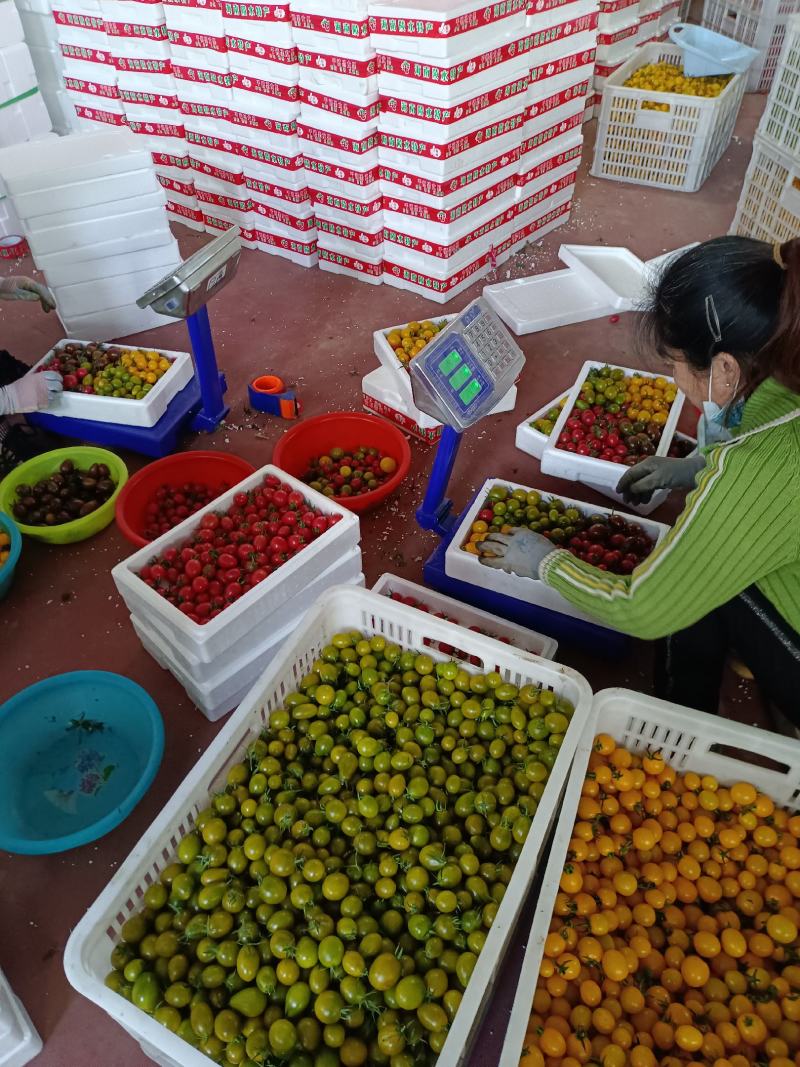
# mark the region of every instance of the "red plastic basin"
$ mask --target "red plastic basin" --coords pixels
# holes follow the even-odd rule
[[[115,514],[117,525],[127,540],[138,547],[142,547],[150,542],[143,534],[147,525],[146,510],[158,489],[165,485],[177,486],[186,482],[203,483],[220,494],[255,472],[255,467],[244,459],[232,454],[208,451],[190,451],[165,457],[150,464],[130,478],[117,499]]]
[[[398,487],[408,474],[411,461],[411,449],[402,432],[392,424],[366,413],[338,412],[310,418],[298,424],[284,434],[274,449],[272,460],[274,464],[295,477],[302,478],[307,472],[312,461],[336,446],[348,450],[363,446],[376,448],[395,459],[398,465],[394,474],[373,491],[359,495],[333,498],[339,504],[355,512],[369,511],[384,502]]]

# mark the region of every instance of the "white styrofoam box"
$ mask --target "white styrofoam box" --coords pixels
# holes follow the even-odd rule
[[[378,147],[379,139],[377,131],[374,127],[366,126],[362,134],[355,137],[333,116],[320,114],[313,126],[299,119],[297,126],[298,135],[303,153],[313,158],[336,165],[351,167],[373,168],[378,165]]]
[[[757,49],[760,53],[747,72],[747,91],[769,92],[782,54],[782,48],[791,17],[800,11],[796,0],[734,0],[724,3],[713,0],[705,0],[701,22],[703,26]]]
[[[277,153],[261,150],[254,147],[251,153],[244,155],[241,161],[245,178],[268,183],[296,191],[306,190],[306,179],[301,157],[282,157]]]
[[[581,387],[592,369],[615,365],[590,360],[585,362],[577,379],[570,392],[570,396],[550,436],[541,460],[542,472],[572,481],[583,480],[595,485],[615,489],[625,469],[623,465],[594,457],[568,452],[558,446],[558,439],[579,397]],[[678,390],[676,398],[672,404],[654,455],[662,457],[667,455],[673,440],[684,401],[684,394]],[[626,376],[644,373],[623,367]],[[670,383],[672,378],[663,375]]]
[[[710,98],[648,91],[624,86],[624,82],[641,66],[656,62],[681,63],[682,49],[670,44],[650,44],[643,47],[605,82],[594,157],[591,170],[592,176],[694,193],[700,188],[728,145],[741,104],[746,80],[744,75],[735,75],[718,97]],[[668,111],[652,110],[652,103],[666,106]]]
[[[485,481],[452,538],[445,555],[445,572],[450,577],[486,588],[544,608],[599,625],[596,618],[575,607],[555,590],[536,578],[521,577],[515,574],[483,565],[477,555],[464,551],[461,546],[468,540],[473,523],[484,506],[489,489],[499,483],[511,489],[530,491],[536,487],[493,477]],[[611,513],[617,509],[607,508],[548,491],[540,491],[543,499],[557,498],[585,513]],[[657,545],[668,531],[667,526],[650,519],[632,518]]]
[[[597,37],[597,62],[602,65],[614,66],[629,59],[636,49],[638,30],[638,17],[634,16],[631,20],[614,30],[604,31],[599,31]]]
[[[36,87],[37,83],[36,74],[29,50],[25,43],[15,43],[5,47],[0,47],[0,106]],[[0,5],[0,11],[6,8],[16,11],[11,0],[1,0]]]
[[[2,42],[2,52],[25,41],[24,28],[15,4],[9,0],[0,3],[0,42]]]
[[[182,204],[174,203],[168,199],[166,206],[166,213],[169,219],[196,231],[205,231],[205,225],[202,213],[197,208],[191,207],[187,207]]]
[[[382,274],[383,250],[382,234],[366,234],[362,231],[324,220],[319,220],[317,229],[318,249],[325,249],[329,252],[338,252],[352,259],[362,260],[367,263],[380,265]]]
[[[61,256],[61,262],[55,262],[44,268],[49,285],[59,287],[108,278],[117,278],[125,274],[152,269],[160,269],[163,276],[182,259],[176,242],[168,232],[166,243],[157,246],[124,253],[79,261],[72,259],[67,262],[61,252],[56,256],[43,258],[56,260]]]
[[[170,631],[159,617],[131,615],[131,620],[137,632],[143,631],[159,652],[158,659],[165,668],[174,672],[180,681],[185,678],[195,685],[217,685],[226,677],[231,677],[248,668],[274,644],[275,635],[296,626],[302,616],[324,592],[333,587],[341,585],[363,584],[361,548],[356,547],[351,549],[278,609],[265,625],[256,629],[230,649],[225,650],[212,661],[203,661],[186,649],[175,645]]]
[[[379,179],[379,170],[377,166],[361,167],[352,167],[317,159],[305,154],[303,160],[307,184],[310,189],[337,194],[355,199],[371,202],[381,196],[381,183]]]
[[[620,63],[610,65],[604,65],[600,64],[596,65],[593,80],[593,92],[601,95],[607,79],[623,64]]]
[[[636,40],[637,46],[649,43],[654,40],[659,36],[659,26],[660,8],[656,8],[655,10],[640,16]]]
[[[626,248],[621,247],[564,244],[559,249],[559,258],[588,284],[614,309],[630,311],[640,305],[645,295],[646,283],[646,270],[644,262]]]
[[[468,54],[502,40],[507,33],[521,32],[525,27],[527,0],[511,0],[507,3],[486,7],[482,0],[461,0],[455,4],[450,0],[373,0],[369,3],[370,31],[374,45],[379,51],[391,54],[406,53],[435,57],[454,57]]]
[[[80,81],[68,76],[65,80],[66,93],[79,114],[95,110],[101,111],[109,115],[124,116],[125,112],[116,84],[105,85],[92,82]]]
[[[449,145],[440,145],[412,137],[379,132],[380,160],[382,165],[441,178],[454,177],[492,158],[518,149],[524,126],[523,113],[518,113],[488,127],[476,130]]]
[[[536,2],[529,0],[527,7],[525,28],[527,33],[535,33],[549,29],[559,24],[581,16],[592,8],[587,8],[587,3],[596,8],[598,0],[540,0]]]
[[[5,975],[0,970],[0,1064],[4,1067],[23,1067],[41,1052],[43,1044],[22,1003],[15,995]],[[0,4],[0,9],[5,6],[13,6],[9,0]]]
[[[59,317],[67,334],[91,337],[99,342],[109,341],[114,339],[144,332],[174,323],[175,320],[158,314],[151,309],[140,309],[134,303],[122,306],[103,309],[89,314],[71,317]]]
[[[383,281],[383,264],[381,258],[374,261],[364,256],[354,256],[328,249],[318,242],[319,268],[324,271],[358,279],[373,285],[380,285]]]
[[[212,36],[199,32],[192,32],[167,29],[168,37],[169,56],[177,63],[198,69],[224,73],[229,71],[226,37],[222,36]]]
[[[150,205],[121,215],[113,212],[108,207],[109,215],[95,217],[89,223],[85,220],[66,225],[61,225],[46,229],[38,229],[34,232],[25,227],[25,234],[34,257],[38,260],[50,254],[71,250],[79,247],[92,248],[102,244],[108,246],[116,242],[122,243],[140,234],[148,234],[159,229],[166,230],[163,217],[165,198],[162,192],[148,197]]]
[[[155,425],[164,413],[170,401],[188,384],[194,373],[191,353],[163,350],[152,350],[169,360],[172,365],[142,400],[84,394],[64,391],[51,404],[47,412],[57,417],[79,418],[91,422],[113,422],[123,425],[147,427]],[[130,298],[125,291],[124,276],[117,275],[112,281],[120,283],[118,291],[108,285],[106,292],[98,288],[94,309],[101,307],[116,295],[133,303],[137,297]],[[57,343],[35,366],[47,365],[63,346],[70,343],[88,343],[66,338]],[[93,312],[67,313],[59,302],[59,314],[74,319]],[[146,280],[142,291],[160,279],[151,267],[149,274],[153,280]],[[98,280],[83,285],[102,285]]]
[[[546,659],[554,659],[559,645],[554,639],[500,618],[490,613],[453,599],[443,594],[389,573],[384,573],[372,587],[372,591],[401,602],[414,609],[433,614],[437,617],[446,616],[447,620],[475,632],[479,632],[516,648],[531,652]],[[459,649],[451,649],[450,645],[441,648],[437,643],[439,650],[455,659],[470,661]],[[408,605],[409,598],[415,602]]]
[[[271,234],[256,228],[256,234],[259,250],[270,254],[277,255],[305,268],[313,267],[318,264],[317,241],[305,243]]]
[[[111,175],[25,192],[19,192],[14,195],[15,206],[21,218],[31,221],[43,217],[45,226],[52,226],[54,214],[63,214],[63,223],[75,221],[70,214],[74,211],[104,213],[102,206],[119,203],[124,207],[130,199],[134,199],[158,192],[158,183],[154,169],[150,166],[121,174]],[[92,214],[80,216],[92,219]],[[57,180],[59,176],[54,174],[52,180]],[[38,228],[34,223],[32,229]]]
[[[298,53],[295,45],[287,46],[265,44],[260,41],[231,35],[229,30],[226,39],[230,72],[267,83],[274,80],[280,83],[296,84],[299,76]],[[255,30],[243,25],[242,30],[253,35]],[[253,28],[258,24],[252,23]]]
[[[408,257],[401,263],[396,254],[396,246],[386,246],[384,262],[384,283],[407,290],[439,304],[448,302],[505,261],[516,250],[509,236],[497,247],[484,252],[477,252],[471,263],[445,277],[438,272],[432,272],[426,266],[408,262]],[[525,242],[522,238],[517,248]]]
[[[288,48],[294,46],[289,3],[251,3],[240,0],[222,0],[221,7],[225,37],[245,39],[263,44]]]
[[[479,254],[500,246],[511,234],[515,218],[515,207],[512,205],[495,213],[491,210],[470,221],[476,225],[462,236],[446,244],[441,244],[425,237],[419,237],[385,227],[386,254],[394,263],[420,269],[433,277],[445,279],[450,277],[468,264]]]
[[[290,212],[298,217],[312,217],[314,213],[308,189],[295,189],[269,182],[245,176],[245,185],[252,199],[256,199],[265,204]]]
[[[138,271],[130,270],[120,275],[108,277],[99,277],[83,282],[72,283],[64,286],[55,286],[48,277],[48,284],[54,295],[59,316],[70,319],[110,306],[118,306],[124,303],[135,303],[140,296],[158,282],[170,271],[175,269],[182,261],[179,255],[167,269],[149,267]],[[148,425],[154,425],[156,419]]]
[[[458,202],[449,207],[450,197],[423,204],[389,195],[384,195],[384,218],[387,225],[400,231],[419,233],[419,227],[435,226],[442,237],[446,237],[448,231],[442,227],[452,227],[458,224],[466,224],[479,212],[514,201],[516,186],[515,164],[512,164],[495,183],[481,190],[473,191],[471,185],[466,191],[471,194],[465,197],[462,190]]]
[[[360,139],[368,132],[377,128],[379,109],[379,98],[377,92],[367,95],[349,88],[339,88],[334,96],[323,92],[316,86],[306,86],[301,78],[299,88],[301,121],[313,127],[320,121],[324,123],[328,120],[333,120],[342,133],[348,132],[353,137]]]
[[[204,1067],[204,1055],[104,985],[110,951],[119,938],[122,920],[136,909],[145,889],[175,855],[175,843],[194,826],[197,815],[223,786],[228,768],[247,751],[247,746],[261,734],[273,711],[284,706],[285,695],[309,669],[315,658],[337,632],[359,630],[368,637],[380,634],[409,648],[429,647],[436,662],[449,658],[432,646],[455,645],[482,664],[495,663],[503,679],[552,691],[570,702],[575,710],[509,884],[438,1059],[439,1067],[452,1067],[463,1058],[468,1037],[479,1020],[493,980],[513,934],[519,909],[526,899],[553,823],[577,745],[587,732],[591,711],[591,689],[577,672],[393,602],[379,594],[349,587],[327,592],[311,610],[204,754],[73,932],[65,952],[65,970],[72,985],[124,1026],[165,1067]]]
[[[163,62],[169,58],[171,52],[167,29],[163,17],[160,4],[147,5],[137,4],[137,8],[154,13],[154,22],[138,21],[144,16],[137,12],[135,22],[106,20],[106,31],[108,35],[109,47],[115,58],[148,59]]]
[[[362,58],[302,49],[296,49],[296,62],[300,65],[299,76],[306,86],[314,86],[335,96],[337,89],[350,87],[351,90],[363,92],[365,96],[376,92],[378,88],[377,69],[377,56],[371,56]]]
[[[38,269],[47,274],[51,270],[64,274],[74,265],[76,270],[86,277],[92,277],[87,272],[93,270],[93,264],[112,258],[132,256],[143,251],[173,246],[174,239],[160,211],[150,221],[149,227],[138,225],[138,219],[133,226],[125,228],[114,236],[92,244],[79,244],[66,242],[64,248],[50,252],[37,252],[32,250],[34,261]]]
[[[359,522],[357,516],[269,463],[261,468],[165,534],[115,566],[112,575],[117,588],[131,613],[165,627],[171,635],[172,644],[203,662],[210,662],[251,635],[254,627],[268,624],[277,611],[349,551],[357,548],[359,541]],[[204,625],[195,624],[138,577],[138,572],[167,548],[183,544],[192,536],[206,512],[223,511],[230,506],[236,493],[258,488],[270,474],[302,494],[312,507],[326,515],[340,515],[339,522],[271,574],[265,581],[249,590],[237,601]]]
[[[408,370],[400,361],[388,341],[388,336],[394,332],[399,332],[407,327],[409,323],[403,323],[391,327],[378,329],[373,332],[373,350],[382,366],[388,370],[396,379],[395,387],[410,398],[410,379]],[[435,316],[436,322],[448,324],[458,317],[456,313],[444,316]]]
[[[661,10],[659,16],[658,30],[660,35],[664,35],[670,27],[678,22],[680,18],[680,9],[684,0],[674,0],[674,3],[665,4]],[[775,51],[779,51],[780,45],[778,45]]]
[[[121,218],[128,214],[164,206],[164,195],[151,167],[147,172],[149,190],[141,195],[134,193],[122,199],[102,202],[98,204],[77,204],[72,207],[61,207],[40,215],[21,214],[26,234],[35,237],[41,233],[47,233],[55,229],[87,227],[83,240],[91,243],[88,231],[97,224],[97,219],[109,216]],[[98,239],[105,235],[103,231],[97,228]],[[51,205],[45,204],[46,210]]]
[[[550,129],[557,128],[563,122],[568,122],[582,115],[591,87],[592,75],[586,75],[583,80],[572,84],[546,97],[532,101],[526,106],[523,138],[527,141]]]
[[[0,237],[12,236],[17,236],[21,235],[22,229],[21,221],[16,213],[11,200],[5,192],[0,179]]]
[[[440,439],[443,426],[421,411],[401,393],[398,382],[394,372],[385,367],[378,367],[362,378],[362,405],[365,410],[378,415],[400,426],[404,431],[421,440],[431,442]]]
[[[311,52],[319,51],[339,55],[350,55],[366,59],[376,53],[370,39],[368,19],[366,11],[361,15],[337,9],[326,0],[291,0],[290,6],[293,40],[298,47]]]
[[[537,183],[549,175],[558,176],[576,160],[580,160],[583,147],[583,133],[579,130],[572,130],[564,137],[547,142],[534,152],[527,153],[525,157],[520,160],[516,183],[521,192],[532,183]]]
[[[380,232],[383,228],[382,198],[369,203],[355,200],[335,194],[315,190],[311,191],[311,200],[316,218],[352,226],[367,232]]]
[[[774,75],[770,92],[758,126],[758,133],[766,143],[771,143],[783,152],[800,159],[800,14],[787,18],[784,43]]]
[[[105,51],[109,51],[109,40],[105,28],[104,20],[98,11],[94,13],[85,13],[59,6],[57,0],[51,13],[55,23],[57,36],[60,43],[80,47],[101,49]]]
[[[285,156],[299,155],[301,148],[298,137],[296,119],[280,120],[256,114],[246,113],[235,106],[229,112],[228,119],[234,138],[238,141],[252,142],[262,148],[271,149]]]
[[[177,83],[172,70],[171,61],[162,59],[133,59],[129,57],[115,57],[115,66],[119,91],[151,93],[161,93],[169,95],[177,95]]]
[[[528,94],[528,101],[540,100],[551,96],[555,93],[592,75],[595,68],[596,50],[592,48],[565,55],[558,60],[539,63],[531,69],[531,76]]]
[[[800,753],[796,740],[623,689],[606,689],[594,696],[592,716],[580,742],[560,810],[531,928],[519,936],[527,945],[498,1067],[516,1067],[524,1053],[525,1035],[528,1026],[545,943],[570,846],[589,762],[598,732],[608,733],[621,745],[642,757],[656,750],[681,774],[694,771],[702,775],[713,775],[723,787],[742,780],[754,783],[759,791],[793,811]]]
[[[187,33],[204,34],[216,37],[224,37],[223,18],[221,4],[216,0],[207,3],[197,2],[193,0],[162,0],[163,17],[169,28]]]
[[[570,269],[522,278],[485,287],[483,295],[498,315],[518,336],[549,329],[576,322],[609,316],[615,313],[615,309],[601,293]]]
[[[0,154],[0,169],[8,192],[13,196],[26,192],[51,190],[54,186],[71,184],[107,175],[121,175],[130,171],[148,168],[151,162],[149,152],[126,130],[99,130],[74,135],[68,138],[50,138],[34,143],[6,148]],[[54,181],[53,175],[58,175],[59,181]]]
[[[230,107],[233,102],[233,92],[234,76],[231,71],[208,68],[171,60],[170,65],[175,82],[176,90],[179,100],[214,106]]]
[[[443,178],[418,173],[415,169],[402,169],[390,166],[382,160],[380,168],[381,187],[384,197],[393,199],[401,205],[409,204],[437,210],[449,211],[477,196],[482,196],[489,190],[502,185],[508,177],[516,175],[520,157],[519,145],[511,149],[469,166],[457,174]]]
[[[403,54],[378,53],[378,81],[380,93],[392,96],[425,98],[432,102],[448,103],[456,97],[476,95],[487,80],[496,80],[509,83],[526,74],[530,70],[532,37],[524,32],[505,33],[501,41],[478,49],[475,55],[462,58],[422,59],[413,53]]]
[[[49,47],[39,46],[28,46],[40,89],[47,103],[48,94],[63,90],[64,82],[64,58],[57,44]]]
[[[24,29],[25,40],[29,48],[53,50],[59,50],[57,29],[48,2],[47,10],[42,12],[19,9],[19,13]]]
[[[287,121],[298,118],[300,111],[300,93],[297,83],[298,73],[292,81],[266,80],[235,72],[232,65],[233,86],[237,106],[246,113]]]
[[[743,183],[730,232],[770,242],[784,242],[794,239],[800,232],[800,161],[797,156],[786,153],[756,134],[753,143],[753,152]]]
[[[306,241],[312,240],[317,236],[315,216],[308,203],[300,205],[277,201],[270,197],[262,197],[258,194],[250,196],[254,215],[254,226],[276,234]],[[299,214],[295,209],[299,209]]]
[[[638,23],[641,16],[639,0],[599,0],[599,16],[598,27],[599,33],[609,33],[630,25],[634,20]]]
[[[4,106],[0,126],[0,149],[26,142],[35,141],[51,131],[52,127],[50,117],[39,90],[36,88],[15,103],[8,103]]]
[[[405,237],[415,238],[443,246],[452,246],[469,236],[479,232],[487,224],[513,207],[516,199],[516,191],[513,182],[507,181],[507,188],[490,198],[486,202],[472,210],[459,215],[454,219],[445,219],[440,222],[434,218],[413,216],[384,210],[384,222],[386,227]]]
[[[543,30],[536,31],[530,35],[531,49],[531,66],[536,67],[551,63],[559,63],[565,56],[595,49],[597,42],[598,11],[596,7],[573,19],[567,17],[555,25]]]

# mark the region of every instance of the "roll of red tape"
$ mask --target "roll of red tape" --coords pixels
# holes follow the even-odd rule
[[[7,235],[0,238],[0,258],[5,259],[16,259],[21,258],[28,253],[28,247],[26,239],[19,235]]]

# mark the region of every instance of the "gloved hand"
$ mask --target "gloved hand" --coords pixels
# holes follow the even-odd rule
[[[540,562],[557,548],[544,536],[524,528],[519,528],[508,534],[492,533],[477,546],[481,563],[494,569],[501,569],[521,577],[538,579]]]
[[[705,457],[699,454],[695,454],[682,459],[653,456],[647,458],[629,469],[622,477],[617,485],[616,492],[621,494],[626,502],[638,504],[649,502],[654,492],[663,489],[694,489],[696,475],[705,467]]]
[[[32,372],[10,385],[0,389],[0,416],[26,413],[41,410],[48,407],[52,400],[62,392],[63,386],[60,374],[54,371],[45,371],[38,373]]]
[[[51,292],[47,287],[30,278],[22,276],[12,276],[10,277],[0,278],[0,299],[21,300],[39,300],[44,311],[49,312],[55,308],[55,301]]]

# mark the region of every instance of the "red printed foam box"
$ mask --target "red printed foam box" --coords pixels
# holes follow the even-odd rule
[[[169,154],[183,151],[186,147],[186,130],[182,124],[150,121],[143,121],[136,119],[128,119],[128,125],[133,133],[147,138],[147,146],[152,153],[158,153]]]
[[[383,209],[382,197],[367,203],[334,193],[318,190],[311,190],[310,195],[316,219],[325,219],[351,226],[356,229],[371,233],[381,232],[383,228]]]
[[[367,230],[342,222],[321,218],[317,222],[319,246],[373,262],[382,262],[384,241],[382,228],[376,231]]]
[[[298,121],[297,129],[303,156],[335,164],[340,163],[345,167],[358,166],[365,168],[372,168],[378,166],[378,149],[379,139],[377,130],[367,127],[361,136],[353,136],[332,117],[320,117],[313,126],[305,123],[302,119]]]
[[[169,45],[162,3],[132,3],[121,0],[101,0],[101,7],[112,52],[117,57],[164,59],[169,58]]]
[[[294,188],[271,181],[249,176],[244,174],[244,183],[252,199],[287,212],[298,218],[313,218],[314,214],[310,191],[306,188]]]
[[[177,202],[173,202],[168,199],[166,206],[167,215],[171,219],[195,230],[201,231],[205,229],[203,215],[199,208],[191,207],[187,207]]]
[[[565,56],[577,54],[589,50],[595,50],[597,46],[598,20],[598,12],[595,5],[594,8],[581,15],[531,33],[531,66],[535,69],[551,62],[560,62]]]
[[[263,116],[282,121],[297,119],[300,114],[300,88],[296,82],[286,82],[257,78],[253,76],[232,71],[233,90],[238,108],[244,113]]]
[[[640,17],[640,0],[599,0],[599,14],[598,29],[599,33],[608,33],[629,25],[634,22],[638,24]]]
[[[72,77],[76,79],[106,85],[117,85],[117,72],[112,54],[107,44],[105,48],[60,43],[59,48],[62,58],[65,77]]]
[[[391,166],[383,161],[380,167],[381,188],[384,198],[433,208],[437,210],[449,210],[456,207],[469,197],[477,195],[509,177],[517,174],[520,156],[520,146],[516,145],[511,149],[481,160],[452,175],[442,178],[421,174],[415,170]]]
[[[240,38],[256,43],[287,48],[292,48],[294,44],[289,3],[251,3],[240,0],[222,0],[221,7],[224,32],[226,37]]]
[[[361,16],[344,11],[336,11],[328,0],[291,0],[291,16],[293,39],[298,48],[312,52],[319,51],[326,54],[353,56],[359,58],[368,58],[376,52],[370,39],[369,25],[366,12]]]
[[[121,127],[128,127],[128,122],[124,113],[111,112],[100,106],[95,107],[77,103],[74,106],[80,129],[90,128],[96,124]]]
[[[59,8],[56,1],[52,14],[55,25],[57,38],[60,44],[71,45],[87,49],[95,49],[105,53],[110,53],[109,42],[104,20],[99,11],[94,14],[85,13]]]
[[[519,112],[508,117],[479,128],[443,144],[410,135],[379,131],[380,154],[381,162],[411,172],[424,173],[443,178],[468,170],[476,164],[519,147],[525,120],[523,113]]]
[[[151,151],[153,165],[159,178],[163,177],[185,183],[193,183],[193,177],[191,169],[191,160],[184,142],[184,146],[175,146],[174,151]]]
[[[319,122],[334,120],[338,129],[359,139],[369,132],[377,129],[380,106],[377,92],[366,96],[343,87],[337,89],[335,95],[325,92],[315,85],[304,85],[302,75],[299,87],[300,103],[300,118],[303,123],[313,127]]]
[[[223,156],[219,163],[213,163],[206,159],[191,155],[190,160],[195,187],[213,193],[240,199],[249,198],[242,162],[233,155]],[[188,131],[187,136],[191,153],[201,150],[191,143],[191,138],[199,136]]]
[[[190,172],[187,180],[184,174],[183,180],[172,178],[156,170],[158,180],[164,189],[168,200],[177,203],[190,207],[197,208],[197,191]]]
[[[597,63],[601,65],[618,65],[632,54],[637,44],[638,26],[638,18],[634,18],[628,25],[614,31],[604,32],[598,32],[597,41]]]
[[[258,249],[258,239],[256,231],[252,227],[242,224],[243,219],[226,213],[215,214],[201,209],[205,232],[217,236],[227,232],[233,226],[239,226],[241,242],[245,248]]]
[[[334,163],[304,155],[303,164],[309,189],[333,193],[369,203],[381,196],[380,172],[377,165],[366,167],[351,167],[339,162]]]
[[[226,107],[233,106],[234,76],[233,72],[211,68],[201,67],[173,60],[171,64],[179,101],[190,103],[214,105]]]
[[[498,181],[488,187],[462,198],[460,202],[449,207],[440,205],[422,204],[392,196],[384,196],[383,200],[385,225],[400,231],[436,237],[441,243],[460,235],[460,230],[473,229],[480,212],[501,210],[515,201],[517,176],[513,166]]]
[[[488,84],[507,84],[526,74],[531,65],[532,36],[526,33],[504,34],[501,41],[489,48],[484,44],[475,55],[450,59],[434,59],[412,55],[378,53],[378,85],[382,95],[414,98],[445,103],[464,100],[476,95]]]
[[[528,0],[526,22],[526,31],[535,33],[579,18],[586,14],[597,10],[597,0]],[[637,4],[638,0],[631,0]]]
[[[567,172],[579,166],[583,149],[583,134],[579,128],[568,133],[565,137],[547,142],[536,150],[525,155],[520,161],[518,173],[515,179],[518,199],[524,198],[526,189],[538,188],[539,183],[557,179]]]
[[[577,170],[573,170],[564,174],[556,180],[539,184],[538,188],[526,190],[526,195],[516,203],[515,208],[514,231],[522,225],[527,225],[540,216],[543,212],[571,201],[574,194]]]
[[[526,129],[525,137],[521,147],[521,155],[523,159],[531,153],[535,153],[545,145],[579,131],[582,124],[582,113],[579,108],[573,115],[550,125],[549,118],[541,121],[541,128],[530,131]]]
[[[531,79],[527,96],[528,103],[552,97],[557,92],[588,79],[592,78],[595,70],[596,50],[592,48],[565,55],[558,59],[535,65],[531,71]]]
[[[312,240],[318,236],[314,214],[296,214],[292,209],[292,204],[276,205],[271,197],[262,199],[259,195],[248,188],[250,195],[255,225],[259,227],[268,226],[269,231],[293,238],[308,241]]]
[[[125,112],[129,119],[147,123],[163,123],[179,126],[183,125],[183,121],[177,94],[120,88],[119,93]]]
[[[381,112],[379,127],[382,131],[416,135],[435,143],[444,144],[470,132],[524,110],[530,75],[526,72],[512,81],[490,84],[476,95],[456,98],[446,104],[435,101],[403,97],[388,93],[380,93]],[[467,91],[474,91],[474,87],[468,82]]]
[[[121,90],[142,91],[157,93],[174,93],[177,97],[177,87],[170,58],[125,57],[114,55],[113,60],[116,71],[118,84]]]
[[[370,31],[374,46],[378,51],[390,54],[404,53],[435,57],[456,57],[472,54],[502,39],[509,32],[520,32],[524,29],[526,14],[526,0],[498,0],[487,5],[484,0],[468,0],[455,3],[451,0],[417,0],[416,4],[404,0],[375,0],[369,3]]]
[[[109,112],[123,114],[125,110],[120,96],[119,89],[115,82],[107,84],[66,76],[65,83],[68,97],[75,106],[97,107]]]
[[[608,77],[609,77],[618,70],[622,63],[611,65],[597,64],[595,68],[593,79],[593,89],[602,95],[602,90]]]
[[[359,256],[353,256],[340,252],[327,249],[319,246],[319,266],[321,270],[355,278],[374,285],[382,284],[383,278],[383,264],[381,260],[373,262]]]
[[[656,9],[641,15],[639,21],[636,40],[637,46],[648,43],[658,37],[659,33],[660,6]]]
[[[377,67],[377,55],[372,55],[364,58],[313,51],[297,48],[297,61],[300,67],[299,80],[307,87],[313,86],[334,96],[339,88],[369,97],[378,90]]]
[[[223,14],[220,0],[162,0],[164,15],[168,29],[174,31],[185,31],[191,34],[205,35],[214,38],[224,38]]]
[[[237,33],[233,32],[229,23],[226,27],[226,43],[230,70],[238,74],[244,74],[266,82],[274,81],[297,85],[299,77],[298,51],[294,44],[288,45],[264,43],[244,34],[255,34],[256,22],[248,23],[243,21],[241,25],[236,27]]]
[[[560,90],[550,95],[529,103],[525,113],[525,137],[527,138],[564,120],[569,121],[577,114],[582,113],[591,90],[591,76],[581,81]]]
[[[271,233],[257,226],[255,233],[259,250],[288,259],[298,265],[306,267],[314,266],[318,263],[317,241],[300,241]]]
[[[516,212],[513,204],[496,213],[491,210],[476,213],[477,217],[470,221],[473,227],[456,239],[441,243],[428,236],[410,233],[384,226],[384,235],[386,258],[401,264],[422,266],[433,276],[444,278],[459,270],[479,254],[501,244],[510,233]]]

